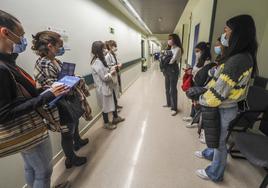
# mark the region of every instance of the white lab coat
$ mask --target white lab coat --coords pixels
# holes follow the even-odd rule
[[[96,86],[97,96],[97,101],[99,105],[102,109],[102,112],[107,113],[114,111],[115,111],[115,103],[113,95],[114,84],[113,81],[111,73],[110,75],[110,70],[109,68],[104,66],[100,59],[97,58],[93,63],[92,66],[92,75]]]
[[[110,53],[109,51],[105,57],[106,62],[110,69],[114,69],[112,68],[117,65],[116,59],[114,57],[111,52]],[[115,84],[114,90],[117,98],[119,98],[120,94],[119,84],[117,76],[119,75],[116,75],[120,73],[117,73],[113,75],[114,84]]]

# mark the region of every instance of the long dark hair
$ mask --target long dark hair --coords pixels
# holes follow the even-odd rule
[[[258,74],[257,60],[257,52],[258,46],[256,34],[256,30],[255,23],[253,19],[250,15],[240,15],[233,17],[226,22],[226,25],[232,30],[231,35],[229,39],[229,44],[227,56],[228,58],[237,54],[246,52],[250,53],[253,59],[253,69],[252,76],[254,76]]]
[[[195,47],[195,49],[199,49],[201,52],[201,56],[196,66],[199,68],[203,67],[205,63],[205,61],[210,60],[211,60],[210,44],[211,43],[203,42],[199,42]]]
[[[95,41],[95,43],[94,41],[92,45],[92,49],[91,51],[94,56],[91,61],[91,65],[98,57],[106,68],[107,67],[109,66],[107,65],[103,52],[104,47],[105,49],[105,44],[101,41]]]
[[[183,49],[182,44],[180,38],[177,34],[173,33],[174,34],[169,34],[169,39],[172,39],[173,43],[181,49],[181,53],[183,54]]]

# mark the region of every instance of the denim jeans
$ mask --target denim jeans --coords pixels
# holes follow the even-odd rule
[[[212,148],[206,148],[206,149],[202,151],[202,154],[205,159],[212,161],[213,159],[214,153],[214,149]]]
[[[164,75],[165,75],[165,83],[166,95],[167,105],[170,106],[171,106],[171,110],[177,111],[178,110],[177,105],[177,97],[178,89],[177,91],[178,76],[178,72],[174,70],[169,70],[171,71],[167,71]]]
[[[217,182],[222,181],[223,179],[225,169],[227,161],[227,153],[226,138],[227,136],[229,123],[235,118],[237,114],[238,108],[236,105],[235,107],[229,108],[223,108],[219,109],[221,121],[221,131],[219,143],[219,147],[215,149],[214,148],[214,152],[213,159],[211,165],[206,168],[206,172],[208,176],[212,181]],[[211,149],[205,152],[203,152],[208,154]],[[209,154],[212,155],[212,153]]]
[[[26,179],[27,185],[32,188],[50,188],[51,179],[52,171],[53,171],[52,160],[53,155],[52,154],[52,148],[51,143],[49,138],[43,142],[35,147],[29,150],[22,152],[21,152],[24,162],[25,177]]]

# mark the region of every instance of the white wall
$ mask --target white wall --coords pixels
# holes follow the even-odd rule
[[[186,47],[185,52],[182,58],[182,59],[184,63],[186,59],[189,65],[190,63],[191,65],[192,57],[192,52],[194,48],[193,43],[195,26],[200,22],[199,38],[198,42],[204,41],[207,42],[209,41],[210,28],[211,22],[213,4],[213,0],[189,0],[183,13],[175,30],[175,32],[182,36],[183,24],[186,24],[190,33],[189,52],[188,58],[187,55],[187,45],[183,44],[184,47]],[[184,43],[186,42],[187,43],[185,40]],[[191,22],[190,20],[191,17]],[[190,25],[190,30],[189,28]]]
[[[141,33],[130,27],[129,28],[129,23],[126,23],[105,10],[102,6],[110,6],[108,5],[99,5],[92,1],[86,0],[26,0],[22,1],[14,0],[1,0],[1,9],[6,11],[17,17],[23,24],[29,44],[27,51],[19,57],[18,62],[30,72],[32,72],[37,56],[30,50],[31,42],[31,35],[43,30],[46,30],[48,26],[66,30],[69,34],[69,43],[72,51],[66,53],[61,59],[65,61],[76,63],[79,74],[85,75],[89,73],[90,71],[89,63],[91,58],[91,45],[93,41],[100,40],[104,41],[111,39],[117,40],[119,52],[118,58],[121,62],[125,62],[140,58],[140,47]],[[115,28],[115,34],[109,34],[109,27]]]
[[[267,53],[268,43],[267,39],[268,31],[267,27],[268,19],[268,10],[267,12],[268,4],[268,0],[258,0],[254,1],[250,0],[227,0],[221,1],[219,0],[217,6],[215,21],[215,24],[213,38],[214,43],[223,31],[223,28],[227,20],[232,17],[241,14],[250,14],[254,18],[256,26],[258,43],[259,43],[258,60],[258,64],[260,68],[260,72],[263,77],[268,77]]]
[[[60,59],[69,62],[77,63],[77,74],[82,75],[86,75],[90,73],[91,47],[92,42],[98,40],[104,41],[111,39],[116,40],[118,44],[118,59],[123,63],[136,59],[141,58],[141,33],[134,25],[113,7],[104,0],[97,0],[95,1],[85,0],[26,0],[22,1],[16,0],[1,0],[1,9],[14,15],[21,21],[24,27],[29,44],[26,52],[19,56],[18,63],[31,74],[37,57],[31,50],[31,35],[39,31],[46,30],[48,26],[66,30],[69,34],[69,44],[72,50],[68,52]],[[0,176],[0,188],[17,188],[21,187],[25,184],[23,172],[23,165],[21,157],[17,154],[0,160],[1,171]],[[136,64],[122,73],[122,78],[123,88],[125,88],[139,76],[141,72],[140,64]],[[52,132],[51,137],[53,148],[53,155],[57,154],[61,150],[60,141],[60,135]],[[93,111],[94,116],[101,111],[96,102],[96,92],[93,88],[91,95],[88,99]],[[80,128],[86,127],[87,122],[81,120],[80,124]],[[115,28],[115,34],[109,34],[109,27]]]

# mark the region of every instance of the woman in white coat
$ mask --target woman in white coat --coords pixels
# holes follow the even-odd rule
[[[113,77],[116,73],[116,66],[109,68],[106,62],[105,57],[108,51],[106,48],[104,43],[100,41],[95,41],[92,45],[92,53],[94,56],[91,62],[92,72],[93,77],[96,87],[97,95],[97,99],[99,104],[102,109],[102,113],[104,122],[104,127],[111,130],[117,128],[117,124],[123,121],[124,121],[124,119],[118,116],[114,98],[115,98],[113,90],[114,90],[115,86],[114,80]],[[108,113],[113,112],[113,122],[109,122]]]
[[[109,68],[114,68],[112,67],[116,66],[116,74],[114,77],[115,82],[114,95],[116,97],[115,100],[116,105],[119,112],[123,107],[119,105],[118,104],[118,99],[120,95],[120,93],[122,93],[121,79],[120,74],[120,70],[122,66],[122,64],[118,63],[116,55],[117,47],[117,45],[115,41],[114,40],[110,40],[105,42],[106,48],[108,49],[108,53],[106,54],[105,59]]]

